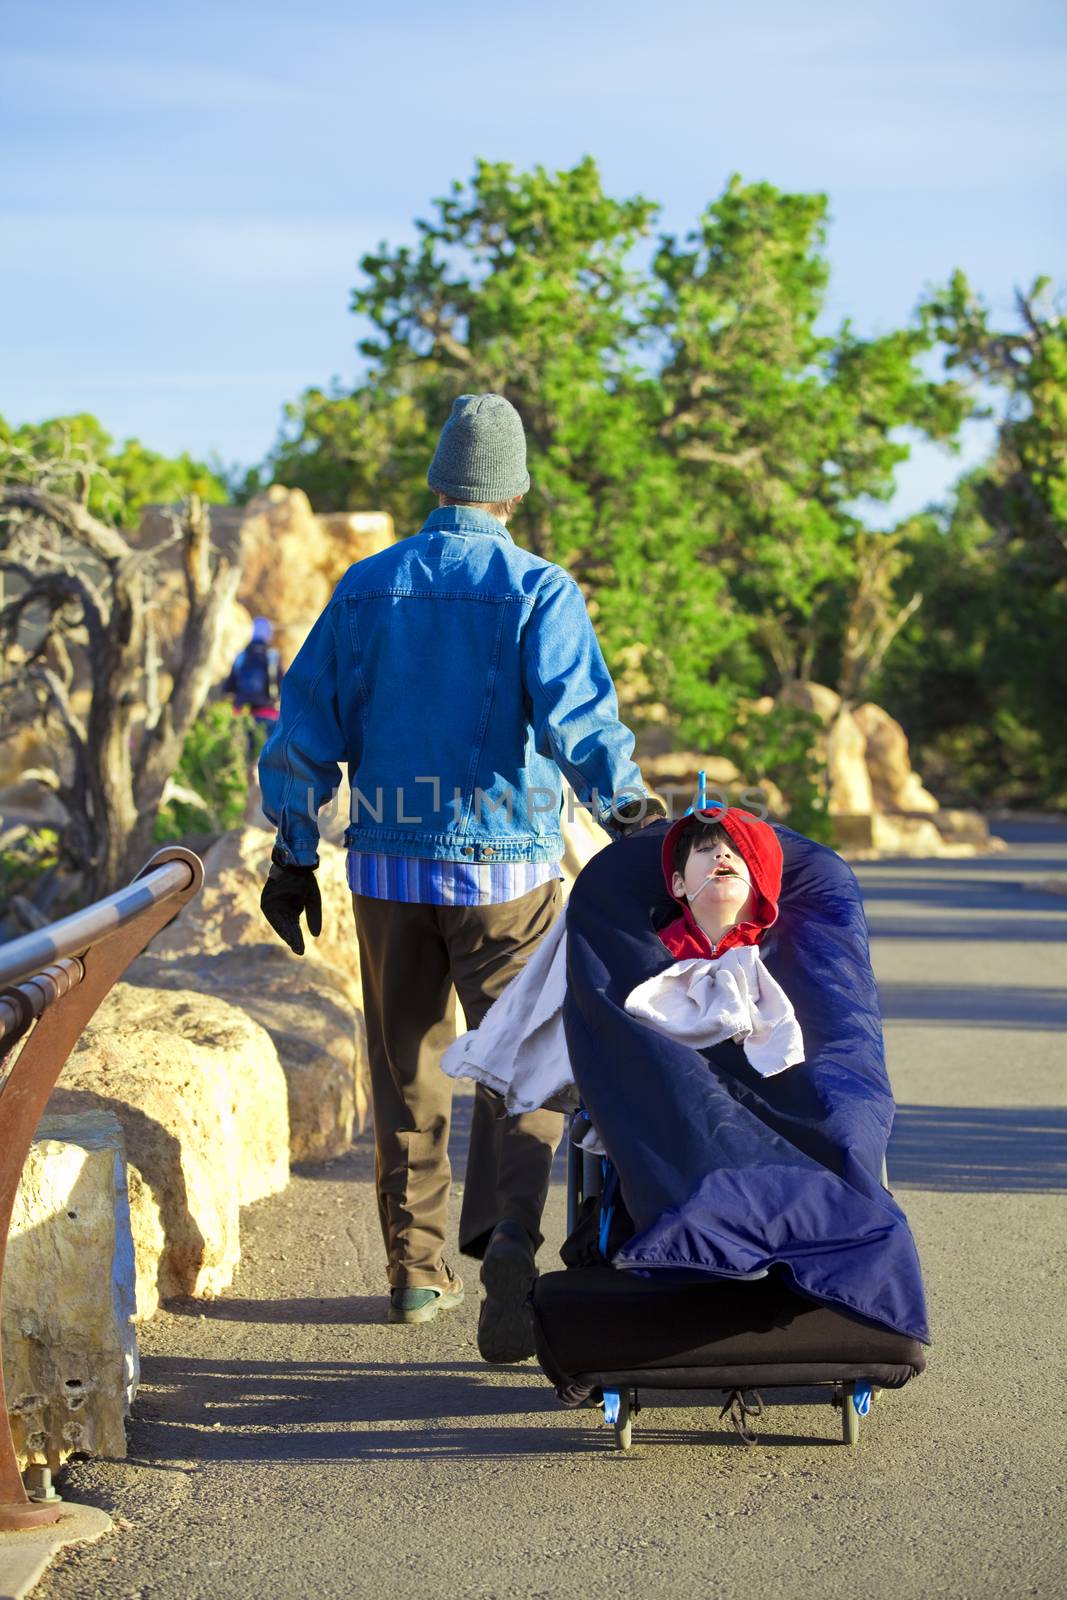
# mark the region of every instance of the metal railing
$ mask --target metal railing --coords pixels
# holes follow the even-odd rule
[[[81,1033],[111,988],[153,937],[200,890],[204,875],[199,857],[182,847],[169,846],[156,853],[129,886],[55,923],[0,946],[0,1307],[7,1238],[22,1169],[39,1121],[61,1071]],[[0,1358],[0,1531],[56,1522],[60,1514],[55,1503],[34,1503],[27,1495],[11,1434]]]

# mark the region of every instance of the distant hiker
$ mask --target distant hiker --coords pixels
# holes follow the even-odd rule
[[[423,1323],[463,1301],[463,1286],[443,1256],[451,1177],[448,1150],[452,1088],[438,1061],[455,1034],[455,989],[472,1028],[531,955],[560,912],[562,772],[608,832],[624,832],[666,809],[647,794],[632,755],[634,736],[619,720],[615,691],[578,586],[564,570],[515,544],[506,525],[530,484],[522,419],[506,398],[487,393],[457,398],[427,475],[439,503],[418,533],[351,566],[293,663],[282,693],[281,720],[259,759],[263,809],[279,830],[261,906],[269,922],[298,955],[304,951],[301,915],[314,936],[321,931],[317,813],[340,784],[339,762],[348,762],[352,792],[351,825],[346,832],[368,1038],[379,1213],[387,1253],[390,1322]],[[499,1095],[477,1086],[459,1234],[460,1251],[483,1261],[478,1347],[487,1361],[512,1362],[535,1353],[528,1297],[554,1154],[564,1122],[557,1110],[509,1116]]]
[[[250,759],[255,760],[278,719],[281,686],[284,674],[278,649],[272,647],[273,627],[269,619],[257,616],[253,622],[251,643],[238,654],[222,687],[222,692],[231,698],[235,712],[249,712],[252,719],[249,746]]]

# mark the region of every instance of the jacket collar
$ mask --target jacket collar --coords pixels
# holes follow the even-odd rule
[[[472,534],[486,534],[514,543],[512,537],[501,521],[489,513],[467,506],[444,506],[434,510],[423,525],[422,532],[449,532],[463,535]]]

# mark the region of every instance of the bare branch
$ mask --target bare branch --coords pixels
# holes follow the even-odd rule
[[[154,726],[146,731],[135,767],[133,781],[136,804],[142,812],[158,804],[167,780],[177,765],[186,731],[207,697],[212,685],[212,654],[225,612],[235,598],[240,577],[240,568],[220,558],[203,604],[190,609],[183,640],[183,654],[176,673],[171,693]]]
[[[45,518],[91,550],[100,559],[111,566],[125,560],[133,553],[129,545],[115,529],[91,515],[83,505],[67,497],[26,485],[8,483],[0,488],[0,516],[11,510],[21,510]]]
[[[471,367],[474,358],[471,351],[456,338],[439,314],[433,312],[427,308],[420,308],[417,313],[417,319],[421,327],[432,336],[435,342],[452,360],[465,367]]]
[[[79,602],[89,635],[90,648],[98,647],[103,637],[103,621],[97,600],[91,592],[91,587],[78,575],[69,570],[33,571],[22,564],[0,557],[0,570],[21,577],[28,587],[9,602],[0,613],[0,633],[6,632],[12,637],[19,621],[28,607],[38,600],[44,600],[50,604],[51,614],[46,631],[50,630],[56,613],[72,600]]]
[[[190,604],[195,607],[203,604],[209,593],[212,580],[210,559],[212,551],[209,513],[198,495],[192,494],[189,499],[185,520],[183,561]]]
[[[760,446],[750,446],[740,451],[733,453],[721,451],[701,441],[694,440],[679,447],[678,454],[682,459],[698,462],[720,464],[740,471],[750,466],[760,459],[761,451]]]

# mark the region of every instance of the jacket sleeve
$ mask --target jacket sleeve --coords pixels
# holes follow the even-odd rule
[[[524,688],[530,704],[536,748],[540,754],[554,760],[574,788],[583,804],[589,806],[604,826],[611,824],[613,797],[621,805],[646,793],[640,771],[632,758],[634,735],[619,719],[617,696],[579,587],[567,574],[557,569],[539,591],[523,636],[522,661]]]
[[[320,616],[282,682],[279,719],[260,756],[258,769],[264,813],[277,827],[276,848],[280,859],[296,865],[317,865],[319,837],[317,812],[336,792],[342,778],[338,763],[347,756],[337,701],[337,657],[333,626],[333,605]]]

